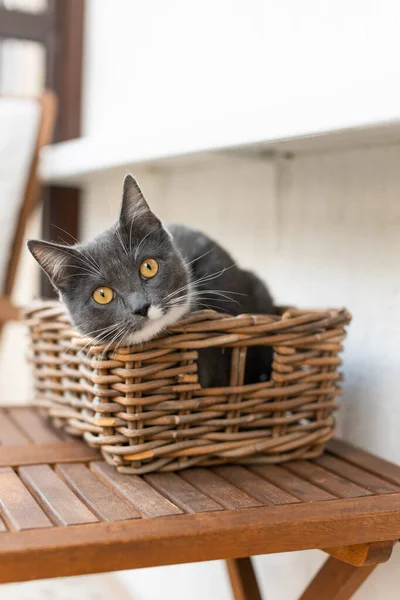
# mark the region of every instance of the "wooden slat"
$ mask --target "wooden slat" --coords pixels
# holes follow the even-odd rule
[[[307,461],[294,461],[296,462],[286,464],[285,468],[291,472],[341,498],[353,498],[370,495],[372,492],[317,465]]]
[[[40,528],[51,527],[52,523],[23,484],[15,472],[10,467],[0,468],[0,505],[2,516],[8,523],[10,527],[18,531],[35,528]]]
[[[18,407],[9,409],[9,415],[18,426],[30,439],[37,444],[46,443],[59,442],[61,438],[52,430],[48,422],[41,417],[33,408],[27,407]]]
[[[143,515],[149,517],[159,517],[169,515],[181,514],[182,510],[176,506],[154,489],[139,476],[125,475],[120,473],[113,467],[104,462],[94,462],[89,466],[92,470],[102,481],[108,485],[122,498],[131,504]]]
[[[396,485],[400,485],[400,466],[359,449],[342,440],[335,438],[328,443],[328,451],[352,464],[377,475]]]
[[[181,477],[186,481],[197,488],[206,495],[210,497],[224,507],[233,510],[261,506],[260,502],[234,486],[224,479],[220,477],[210,470],[204,469],[190,469],[181,473]]]
[[[154,473],[145,476],[145,480],[153,487],[184,511],[190,513],[198,513],[211,511],[222,510],[222,507],[213,500],[194,487],[177,475],[173,473]]]
[[[22,480],[36,498],[45,508],[47,513],[50,514],[54,521],[61,525],[69,525],[85,523],[92,523],[98,521],[97,517],[78,499],[68,487],[65,482],[61,480],[49,465],[34,465],[19,468],[19,473]]]
[[[281,467],[273,465],[269,465],[265,466],[255,466],[251,468],[252,471],[274,484],[278,487],[286,491],[300,499],[306,502],[315,502],[335,499],[335,496],[324,490],[293,474]]]
[[[0,446],[0,467],[7,466],[15,467],[19,466],[45,463],[51,461],[52,463],[69,462],[87,462],[99,457],[99,453],[82,442],[78,441],[61,441],[56,443],[36,445],[32,444],[24,445],[14,445]]]
[[[319,465],[333,472],[354,482],[363,487],[372,491],[377,494],[396,493],[400,492],[400,486],[389,483],[377,476],[351,464],[328,454],[325,454],[314,461]]]
[[[139,518],[140,514],[131,506],[126,503],[115,494],[92,473],[85,465],[73,463],[71,464],[57,465],[56,471],[67,483],[73,491],[90,509],[95,514],[101,519],[105,521],[114,521]]]
[[[4,410],[0,410],[0,445],[23,445],[29,443],[29,439],[24,435],[12,421],[9,417]]]
[[[264,504],[271,505],[276,505],[297,503],[301,501],[292,495],[281,489],[241,466],[224,466],[213,469],[217,474],[225,479],[233,485],[257,500]]]
[[[80,574],[230,558],[244,556],[355,544],[400,538],[399,502],[400,494],[316,503],[300,503],[277,507],[271,506],[233,511],[222,511],[119,522],[90,524],[80,526],[56,527],[49,530],[22,532],[18,534],[2,533],[0,545],[0,582],[19,581],[26,579],[67,576]]]

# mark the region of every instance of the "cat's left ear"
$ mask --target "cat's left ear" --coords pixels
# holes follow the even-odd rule
[[[38,240],[28,240],[27,244],[30,251],[39,264],[46,273],[54,286],[58,289],[62,286],[66,273],[66,272],[75,256],[76,252],[72,247],[62,245]]]
[[[154,214],[149,207],[137,182],[132,175],[128,174],[124,179],[122,205],[120,215],[120,223],[126,226],[130,227],[135,220],[139,223],[150,225],[159,223],[161,227],[160,221]]]

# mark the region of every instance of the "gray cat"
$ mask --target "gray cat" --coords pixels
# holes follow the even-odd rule
[[[181,225],[173,225],[166,229],[150,209],[135,179],[128,174],[124,182],[122,205],[118,222],[86,244],[70,246],[35,240],[28,241],[29,250],[47,274],[67,308],[74,326],[83,334],[105,343],[140,344],[163,332],[187,313],[208,307],[234,315],[245,313],[275,313],[272,298],[263,283],[252,273],[236,266],[227,252],[212,240],[200,232]],[[229,381],[229,367],[230,351],[213,348],[199,352],[199,379],[204,387],[227,385]],[[245,382],[264,380],[270,376],[272,353],[271,348],[251,347],[248,353]]]

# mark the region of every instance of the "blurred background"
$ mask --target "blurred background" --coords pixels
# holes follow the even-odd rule
[[[46,87],[55,90],[59,104],[54,143],[41,152],[40,173],[46,184],[42,202],[28,223],[27,237],[43,236],[56,241],[73,236],[84,240],[110,224],[117,216],[124,173],[131,172],[138,179],[153,210],[163,219],[199,227],[226,246],[241,264],[258,272],[268,283],[278,303],[312,307],[346,307],[354,314],[344,356],[346,383],[339,419],[340,433],[345,439],[393,461],[400,461],[399,349],[400,345],[400,201],[400,91],[399,40],[400,4],[395,0],[280,0],[167,0],[0,0],[0,96],[39,96]],[[190,584],[190,599],[230,597],[223,563],[215,562],[84,578],[71,582],[51,582],[2,587],[2,598],[78,597],[186,600]],[[265,599],[288,600],[296,597],[322,561],[323,555],[316,552],[257,557],[255,563]],[[7,325],[3,338],[0,362],[2,397],[7,404],[27,402],[30,391],[29,369],[15,377],[13,356],[26,350],[25,332],[22,325]],[[398,599],[399,550],[391,561],[378,569],[356,595],[355,600]],[[17,304],[26,304],[33,297],[52,294],[32,258],[24,250],[13,295]]]

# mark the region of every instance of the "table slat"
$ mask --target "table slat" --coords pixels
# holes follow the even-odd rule
[[[0,445],[21,445],[28,444],[30,441],[28,437],[22,433],[19,429],[7,414],[5,410],[0,410]]]
[[[233,510],[261,506],[260,502],[234,486],[211,471],[202,468],[182,471],[181,476],[183,479],[220,504],[227,509]]]
[[[222,510],[222,507],[212,499],[204,494],[177,475],[173,473],[155,473],[145,476],[145,480],[147,481],[164,496],[171,500],[174,504],[178,506],[184,511],[188,513],[198,513],[212,511]]]
[[[400,492],[400,487],[390,483],[373,474],[351,464],[326,453],[314,461],[317,464],[337,474],[377,494],[397,493]]]
[[[9,409],[9,414],[13,420],[28,437],[34,442],[38,444],[43,443],[51,443],[60,441],[60,437],[56,433],[51,427],[49,423],[39,415],[35,409],[30,407],[17,407]]]
[[[18,476],[10,467],[4,467],[0,469],[0,504],[2,516],[14,530],[20,531],[28,529],[34,529],[46,527],[52,527],[52,523],[45,513],[32,496]]]
[[[265,466],[255,466],[251,468],[252,471],[279,487],[300,499],[306,502],[313,502],[330,500],[334,500],[336,497],[330,493],[310,483],[279,466],[271,465]]]
[[[101,519],[105,521],[114,521],[139,518],[140,514],[130,505],[125,502],[115,494],[90,471],[84,464],[62,464],[56,466],[56,472],[66,481],[68,485],[73,491],[90,509],[95,514]]]
[[[271,483],[245,468],[240,466],[222,466],[214,469],[215,472],[230,483],[243,491],[262,503],[268,505],[278,505],[296,503],[300,502],[299,499]]]
[[[57,523],[64,526],[78,524],[98,522],[98,518],[79,500],[66,484],[63,480],[61,480],[49,465],[33,465],[19,468],[19,473],[22,480],[36,498]]]
[[[121,474],[112,466],[104,462],[93,462],[90,466],[95,475],[108,485],[121,497],[132,505],[143,515],[149,517],[159,517],[163,516],[181,514],[182,510],[164,497],[139,476]]]

